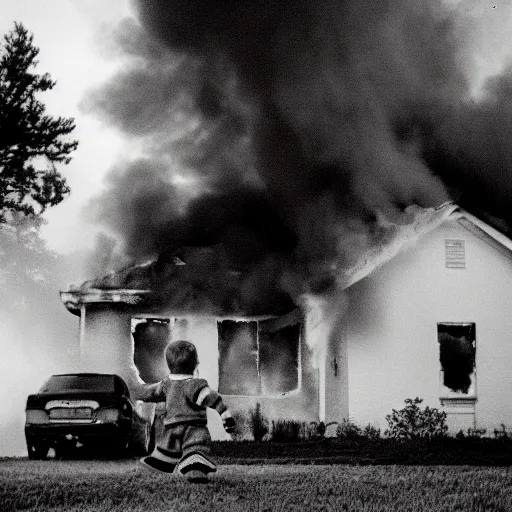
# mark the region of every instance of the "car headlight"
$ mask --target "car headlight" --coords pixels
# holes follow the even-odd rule
[[[27,409],[26,412],[26,424],[40,424],[49,422],[49,418],[47,412],[43,410],[35,409]]]
[[[104,408],[102,409],[98,409],[96,413],[96,417],[97,421],[104,422],[114,422],[118,420],[119,416],[119,411],[118,409],[108,408]]]

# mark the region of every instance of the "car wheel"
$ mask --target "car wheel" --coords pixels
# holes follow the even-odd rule
[[[31,440],[27,441],[28,457],[31,460],[42,460],[46,459],[49,450],[49,446],[46,442],[42,441]]]
[[[112,440],[107,450],[108,455],[112,456],[115,459],[120,459],[126,457],[129,450],[130,444],[130,440],[126,438],[117,438]]]
[[[132,435],[132,439],[130,445],[131,451],[136,455],[144,455],[148,454],[150,450],[151,438],[151,426],[149,423],[145,422],[135,427]]]
[[[70,441],[66,439],[60,439],[55,446],[56,458],[63,459],[67,459],[71,457],[76,449],[76,441]]]

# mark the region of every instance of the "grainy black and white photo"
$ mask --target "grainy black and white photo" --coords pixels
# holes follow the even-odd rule
[[[0,510],[7,512],[206,512],[215,511],[508,512],[512,505],[512,0],[1,0],[0,13]]]

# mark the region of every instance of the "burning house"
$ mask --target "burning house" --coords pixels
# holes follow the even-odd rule
[[[256,300],[244,291],[244,281],[248,278],[245,270],[226,267],[221,247],[189,248],[180,250],[178,255],[121,271],[92,282],[86,282],[80,289],[61,293],[62,299],[71,312],[80,316],[80,344],[81,364],[84,371],[113,372],[123,376],[135,365],[142,379],[148,382],[157,382],[169,373],[162,355],[165,345],[172,339],[190,339],[197,345],[200,362],[200,374],[228,398],[233,408],[246,410],[260,401],[268,413],[276,417],[318,419],[318,401],[317,380],[313,352],[304,341],[304,319],[300,310],[279,289],[268,287],[266,296]]]
[[[165,372],[156,358],[166,338],[188,337],[198,344],[202,374],[227,397],[233,408],[247,408],[260,401],[269,417],[337,420],[345,418],[381,426],[385,415],[409,397],[421,396],[427,405],[446,407],[452,428],[510,423],[509,362],[510,242],[501,232],[511,232],[511,70],[505,67],[497,77],[475,76],[473,19],[447,0],[300,0],[293,2],[174,0],[134,0],[135,17],[124,20],[113,35],[122,66],[110,81],[89,93],[82,106],[122,132],[138,151],[118,163],[108,174],[101,194],[91,204],[90,212],[118,243],[123,260],[137,263],[62,294],[66,307],[79,316],[82,362],[84,369],[122,373],[133,363],[147,380],[159,379]]]
[[[81,361],[84,370],[125,374],[134,363],[145,382],[155,382],[167,375],[161,352],[169,339],[191,339],[198,345],[201,375],[220,391],[234,410],[246,410],[261,402],[265,414],[274,419],[335,420],[351,419],[363,426],[369,423],[384,428],[386,415],[409,397],[421,396],[429,406],[445,409],[452,432],[469,428],[489,428],[512,423],[512,405],[508,390],[512,384],[508,367],[512,358],[509,334],[512,330],[512,321],[503,313],[512,307],[512,241],[482,221],[449,202],[436,209],[408,209],[411,217],[407,224],[389,226],[386,239],[337,276],[338,297],[305,296],[298,306],[277,290],[268,289],[263,302],[243,295],[245,271],[225,268],[219,261],[221,248],[186,248],[168,260],[132,267],[85,284],[79,289],[60,294],[68,310],[80,316]]]

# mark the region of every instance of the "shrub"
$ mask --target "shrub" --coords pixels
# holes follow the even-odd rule
[[[363,436],[363,432],[361,428],[356,424],[347,419],[343,419],[341,423],[339,423],[336,432],[336,436],[341,439],[350,440],[361,438]]]
[[[319,422],[311,422],[309,425],[307,438],[310,439],[316,439],[314,440],[322,439],[326,436],[327,428],[333,425],[338,425],[338,422],[334,421],[327,423],[321,421]]]
[[[507,440],[512,439],[512,435],[507,429],[504,423],[500,424],[500,429],[494,429],[494,437],[497,439],[503,440]]]
[[[233,411],[232,414],[233,418],[235,421],[235,426],[234,430],[231,434],[232,439],[235,441],[240,441],[244,439],[246,435],[248,428],[248,424],[247,426],[248,421],[246,415],[241,411]]]
[[[275,421],[272,421],[272,426],[270,436],[272,441],[279,442],[297,442],[304,439],[308,436],[308,425],[307,423],[294,420],[279,420]]]
[[[466,437],[466,436],[463,430],[461,430],[463,429],[459,430],[455,436],[456,439],[461,440],[465,439]]]
[[[487,429],[483,428],[478,429],[478,428],[473,429],[469,428],[467,432],[468,432],[468,437],[473,438],[479,439],[484,438],[487,432]]]
[[[268,432],[268,427],[269,423],[268,420],[261,411],[261,407],[260,403],[257,403],[254,409],[249,411],[249,420],[248,422],[250,431],[255,441],[261,441]]]
[[[479,429],[477,428],[474,429],[469,427],[465,433],[462,429],[456,434],[455,438],[459,440],[477,440],[482,439],[486,434],[488,429],[482,428]],[[499,438],[499,435],[497,435],[497,431],[495,429],[495,438]]]
[[[405,399],[406,406],[400,410],[393,409],[391,414],[385,416],[390,428],[384,432],[388,437],[396,439],[429,439],[446,435],[448,428],[446,424],[446,412],[440,411],[436,408],[427,407],[422,409],[418,406],[424,401],[417,397],[414,399]]]
[[[380,439],[381,437],[381,432],[380,428],[377,428],[370,424],[368,424],[364,429],[362,433],[363,437],[374,440],[376,439]]]

